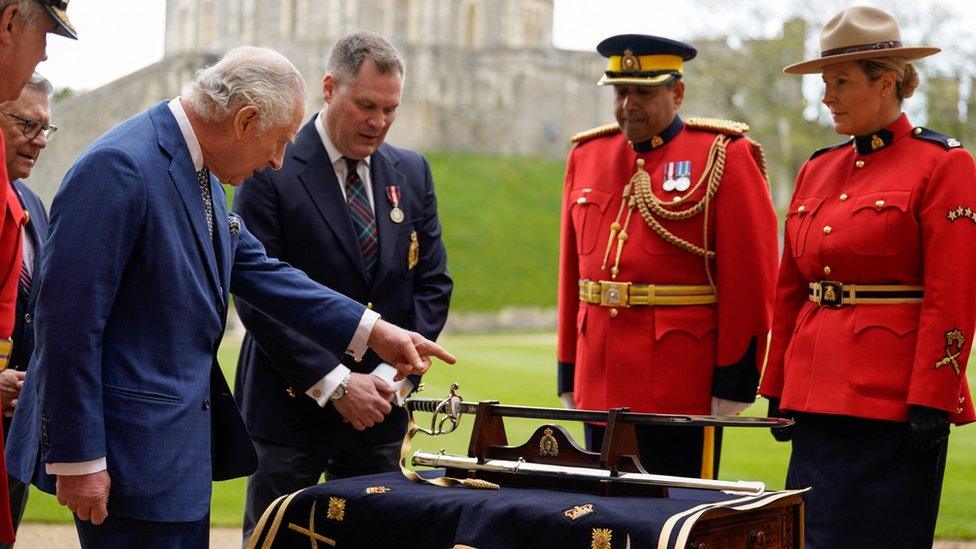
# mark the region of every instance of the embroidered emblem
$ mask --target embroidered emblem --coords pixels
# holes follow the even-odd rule
[[[407,265],[409,271],[415,268],[419,262],[420,254],[420,249],[417,231],[412,231],[410,237],[410,243],[408,249]]]
[[[313,547],[317,546],[316,541],[319,541],[333,547],[336,546],[336,541],[332,539],[317,533],[315,530],[315,510],[317,502],[313,502],[310,513],[308,529],[296,523],[289,523],[288,526],[289,529],[304,535],[310,538]]]
[[[871,142],[871,146],[872,150],[877,150],[884,147],[885,143],[883,139],[876,135],[872,135]]]
[[[608,529],[594,528],[592,532],[592,538],[591,549],[611,549],[612,535],[612,530]]]
[[[589,504],[578,505],[563,512],[563,516],[571,523],[575,523],[579,519],[594,512],[594,505],[587,503]]]
[[[240,231],[241,227],[241,223],[239,218],[235,215],[228,215],[229,229],[231,235],[236,236]]]
[[[334,497],[330,497],[329,500],[327,512],[327,518],[332,520],[341,521],[344,519],[346,501],[344,498]]]
[[[558,442],[553,435],[553,429],[547,427],[544,431],[543,435],[540,439],[539,445],[540,449],[540,456],[549,456],[554,457],[559,455]]]
[[[383,494],[392,491],[389,487],[380,485],[376,486],[372,486],[365,489],[365,494],[369,495],[376,494]]]
[[[960,329],[954,328],[945,333],[946,344],[945,347],[946,357],[942,359],[935,364],[935,368],[938,369],[951,364],[957,376],[961,376],[961,368],[956,359],[962,354],[964,343],[965,345],[965,337],[963,333]]]
[[[970,208],[964,208],[960,206],[955,209],[948,211],[947,216],[950,222],[963,218],[968,218],[974,223],[976,223],[976,213]]]

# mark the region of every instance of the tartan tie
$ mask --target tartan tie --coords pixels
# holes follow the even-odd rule
[[[210,183],[210,175],[208,169],[204,169],[197,172],[197,181],[199,185],[204,206],[204,212],[206,216],[207,228],[212,239],[213,235],[213,206]]]
[[[372,277],[378,261],[378,235],[373,211],[367,196],[365,186],[357,172],[357,167],[359,160],[343,157],[347,167],[347,175],[345,181],[345,188],[346,200],[357,235],[366,271]]]

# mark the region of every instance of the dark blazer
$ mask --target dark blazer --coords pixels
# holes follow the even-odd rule
[[[303,273],[266,256],[263,248],[236,215],[226,213],[224,189],[211,177],[215,223],[212,240],[208,233],[201,196],[188,147],[165,101],[109,131],[84,152],[69,171],[52,204],[50,229],[42,260],[40,287],[36,305],[37,347],[10,433],[10,473],[21,481],[34,479],[41,489],[53,492],[53,483],[40,464],[85,462],[105,456],[112,481],[108,514],[153,521],[196,521],[209,512],[211,480],[251,474],[257,457],[215,358],[225,327],[228,290],[337,353],[345,352],[365,307],[309,280]]]
[[[452,285],[447,269],[430,168],[426,160],[417,153],[385,144],[371,157],[371,175],[380,246],[379,261],[374,280],[368,280],[352,221],[328,155],[312,119],[300,130],[295,144],[287,150],[282,170],[259,173],[236,193],[234,210],[244,218],[254,235],[265,244],[268,254],[303,270],[312,278],[364,304],[369,304],[389,322],[414,330],[434,341],[445,324]],[[279,444],[311,448],[332,448],[355,435],[369,445],[401,439],[405,431],[405,413],[397,407],[382,423],[358,435],[329,404],[324,409],[303,393],[342,361],[355,372],[368,373],[381,361],[371,352],[358,364],[318,345],[256,311],[245,298],[237,300],[239,314],[247,330],[238,365],[234,392],[253,437]],[[401,192],[400,205],[406,217],[399,225],[390,219],[391,204],[386,195],[386,186],[398,186]],[[411,234],[416,232],[420,260],[412,269],[408,262]]]
[[[22,287],[18,287],[15,322],[12,337],[13,345],[8,368],[22,371],[26,370],[34,348],[34,327],[33,323],[34,307],[38,285],[32,283],[29,294],[24,292]],[[22,206],[29,216],[26,227],[28,236],[32,241],[35,253],[32,272],[34,276],[38,274],[43,243],[47,236],[48,224],[47,212],[40,198],[21,180],[14,180],[13,185]],[[5,440],[10,427],[11,418],[4,418],[3,423]]]

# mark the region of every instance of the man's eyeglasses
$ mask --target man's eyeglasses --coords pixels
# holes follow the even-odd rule
[[[46,140],[50,140],[57,130],[57,126],[42,123],[38,121],[26,118],[4,111],[0,111],[0,113],[7,115],[19,123],[23,136],[30,140],[36,139],[39,135],[43,134]]]

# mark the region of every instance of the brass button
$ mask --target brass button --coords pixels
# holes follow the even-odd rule
[[[586,197],[579,197],[577,201],[578,204],[582,204],[586,203]]]
[[[846,193],[842,193],[839,197],[839,200],[843,202],[844,201],[846,201],[849,197],[850,196]]]
[[[619,313],[617,309],[615,308],[611,308],[609,312],[610,317],[613,318],[617,317]]]
[[[287,395],[292,398],[295,398],[296,395],[295,390],[293,387],[288,387],[286,390]]]
[[[313,397],[317,399],[318,398],[321,396],[321,390],[317,389],[314,389],[312,393]]]
[[[32,317],[30,313],[26,313],[24,317],[24,322],[27,324],[31,324],[32,322]]]
[[[965,397],[959,397],[959,403],[961,404],[965,402]]]
[[[920,127],[916,127],[913,131],[914,135],[920,135],[923,131],[924,130]]]
[[[372,302],[368,302],[366,305],[367,309],[373,310],[373,304]]]
[[[800,205],[797,209],[797,213],[803,213],[807,210],[806,209],[804,205]]]
[[[963,408],[962,407],[958,407],[956,410],[956,414],[961,414],[963,412]]]
[[[832,227],[830,226],[824,226],[823,229],[823,233],[829,235],[832,231]]]
[[[823,269],[824,274],[826,275],[830,275],[832,271],[830,267],[829,266],[825,266]]]
[[[879,208],[881,208],[885,205],[885,201],[883,200],[878,200],[875,202],[875,206]]]
[[[865,164],[866,163],[862,160],[859,160],[855,162],[855,166],[858,168],[863,168]]]

